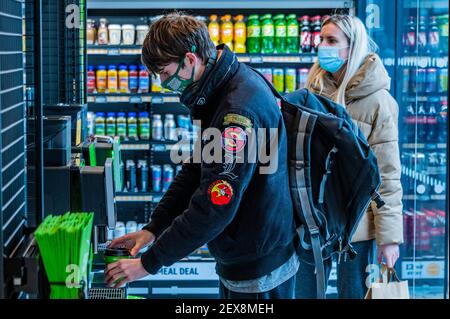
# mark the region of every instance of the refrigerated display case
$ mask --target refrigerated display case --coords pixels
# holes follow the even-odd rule
[[[365,22],[371,35],[380,47],[380,55],[392,79],[391,91],[399,106],[399,139],[401,158],[404,213],[404,243],[401,248],[401,258],[396,266],[402,278],[409,281],[411,298],[448,298],[448,123],[447,114],[448,92],[448,1],[399,0],[397,1],[362,1],[358,3],[358,14]]]
[[[353,13],[354,6],[352,1],[258,1],[127,1],[110,1],[88,0],[87,5],[88,35],[88,108],[93,114],[91,122],[91,132],[95,132],[98,124],[99,132],[108,132],[108,117],[113,124],[115,115],[117,123],[128,123],[128,131],[121,144],[123,153],[125,182],[122,190],[115,195],[118,206],[118,219],[125,224],[131,221],[147,224],[153,211],[164,193],[164,180],[173,178],[178,169],[173,165],[170,170],[166,165],[171,164],[170,153],[177,141],[170,138],[163,128],[167,115],[173,114],[177,131],[188,131],[192,137],[193,129],[189,124],[188,111],[179,101],[179,97],[162,89],[157,78],[151,79],[151,84],[142,91],[140,85],[136,88],[136,66],[139,70],[141,47],[139,32],[146,25],[162,14],[175,9],[180,9],[203,20],[206,24],[210,24],[212,15],[217,15],[220,24],[223,17],[243,15],[246,26],[250,16],[271,14],[278,22],[273,21],[272,28],[276,30],[276,25],[287,29],[287,20],[285,25],[280,17],[296,14],[298,48],[296,52],[279,52],[263,53],[247,42],[246,53],[240,51],[237,55],[240,62],[247,63],[260,70],[282,93],[303,87],[309,70],[316,56],[314,45],[320,30],[320,18],[337,11]],[[130,284],[128,289],[132,294],[154,298],[216,298],[218,294],[218,277],[215,271],[215,264],[205,245],[181,261],[169,267],[163,267],[158,274]],[[141,116],[152,121],[150,139],[134,134],[135,116]],[[104,81],[110,68],[115,76],[114,68],[121,71],[126,81],[122,88],[114,82],[112,91]],[[147,163],[149,174],[148,187],[143,187],[138,163]],[[136,30],[134,40],[126,34],[132,29]],[[232,28],[238,23],[234,19],[226,24]],[[130,113],[132,118],[132,136],[130,136]]]
[[[97,28],[90,34],[95,40],[87,45],[87,61],[92,67],[87,70],[88,99],[89,111],[103,114],[98,121],[107,132],[109,112],[117,112],[116,123],[124,122],[129,113],[137,113],[139,124],[139,112],[150,119],[160,113],[163,121],[166,114],[186,116],[188,111],[180,104],[177,96],[167,92],[161,92],[157,79],[153,79],[148,91],[132,93],[130,83],[132,69],[121,70],[128,73],[130,92],[109,93],[97,89],[98,79],[96,71],[100,65],[115,65],[120,73],[120,64],[136,65],[140,63],[140,44],[130,44],[129,40],[102,44],[98,42],[100,19],[107,18],[107,25],[117,25],[102,31],[116,38],[118,25],[136,26],[136,42],[138,27],[149,23],[157,16],[173,9],[184,9],[190,14],[201,17],[208,23],[210,15],[243,14],[246,18],[254,14],[295,14],[299,17],[331,14],[337,11],[359,15],[379,47],[379,54],[392,80],[391,93],[399,104],[399,132],[402,167],[405,242],[401,247],[401,258],[396,266],[401,278],[409,280],[411,298],[448,298],[448,138],[447,105],[448,83],[448,4],[444,1],[397,0],[393,1],[372,0],[350,1],[219,1],[136,1],[88,0],[87,4],[89,25],[93,24]],[[163,165],[169,163],[169,151],[173,149],[175,142],[158,138],[142,139],[138,138],[124,140],[121,147],[124,152],[123,174],[132,180],[115,196],[119,206],[118,216],[123,222],[147,223],[163,192],[162,188],[153,189],[152,173],[149,175],[148,188],[143,191],[140,185],[139,161],[145,161],[150,172],[156,164],[160,168],[155,175],[164,174]],[[217,277],[214,271],[214,263],[204,247],[180,263],[162,269],[158,275],[129,285],[132,293],[153,297],[213,297],[217,292]],[[299,54],[238,54],[240,61],[264,70],[272,69],[272,78],[286,68],[303,69],[303,75],[314,61],[314,53],[299,52]],[[328,296],[332,298],[336,294],[334,268],[328,288]],[[95,132],[95,119],[91,117],[91,132]],[[183,123],[179,128],[191,130]],[[150,127],[162,130],[160,124]],[[99,74],[104,79],[108,72]]]

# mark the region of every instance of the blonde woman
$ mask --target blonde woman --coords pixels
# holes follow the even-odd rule
[[[379,210],[372,204],[362,219],[352,240],[354,247],[358,254],[354,261],[341,260],[337,267],[337,280],[338,298],[351,299],[363,299],[367,290],[366,283],[367,274],[366,267],[375,262],[376,250],[378,254],[378,262],[385,261],[389,267],[393,267],[399,257],[399,246],[403,241],[402,214],[402,189],[400,181],[400,163],[398,141],[398,105],[389,92],[390,86],[390,79],[376,52],[376,44],[370,39],[363,24],[357,17],[345,15],[334,15],[323,21],[318,52],[318,60],[313,66],[308,77],[307,88],[313,92],[324,96],[344,106],[352,118],[357,123],[376,155],[382,179],[380,194],[386,204]],[[297,276],[297,298],[316,298],[316,283],[313,266],[302,261]],[[326,266],[327,274],[331,269],[331,262],[329,260]]]

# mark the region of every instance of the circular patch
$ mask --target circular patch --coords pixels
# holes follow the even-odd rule
[[[218,180],[211,184],[209,188],[208,189],[208,193],[213,204],[219,206],[226,205],[231,201],[233,194],[233,189],[231,185],[227,182],[223,180]]]
[[[233,153],[241,151],[246,146],[247,140],[247,134],[242,128],[234,126],[232,126],[225,129],[222,135],[222,143],[223,149],[227,152],[231,152]]]

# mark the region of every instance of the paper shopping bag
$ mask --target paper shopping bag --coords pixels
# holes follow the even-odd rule
[[[382,271],[382,278],[380,282],[373,283],[366,294],[365,299],[410,299],[408,285],[408,281],[400,281],[396,273],[395,269],[391,268],[389,269],[383,264]],[[385,275],[387,271],[387,277]]]

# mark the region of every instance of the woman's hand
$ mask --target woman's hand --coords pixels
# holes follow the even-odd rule
[[[398,259],[400,255],[399,250],[399,245],[397,244],[388,244],[384,245],[378,246],[378,261],[381,265],[383,257],[385,258],[386,264],[388,268],[394,268],[395,264]]]

